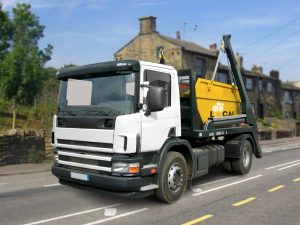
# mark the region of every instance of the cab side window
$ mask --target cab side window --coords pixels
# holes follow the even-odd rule
[[[149,81],[149,85],[162,87],[164,89],[165,95],[165,107],[167,106],[171,106],[171,78],[170,74],[165,73],[161,72],[153,71],[149,70],[145,70],[144,75],[144,81]]]

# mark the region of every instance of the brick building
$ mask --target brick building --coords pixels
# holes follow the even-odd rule
[[[300,81],[297,81],[293,82],[293,85],[299,88],[300,88]]]
[[[217,49],[215,48],[211,50],[205,48],[192,42],[181,40],[180,33],[176,32],[176,38],[173,38],[162,35],[156,30],[156,18],[151,16],[140,18],[140,33],[114,54],[115,60],[130,59],[136,59],[154,62],[158,62],[158,55],[160,50],[162,48],[166,59],[165,63],[172,66],[177,69],[192,69],[193,72],[200,76],[208,75],[212,75],[217,58]]]
[[[282,111],[282,115],[286,118],[296,118],[300,119],[300,88],[294,85],[293,83],[289,82],[282,82],[281,87],[281,99]]]
[[[151,16],[149,17],[143,17],[139,19],[140,23],[140,27],[139,34],[114,54],[114,60],[131,59],[142,60],[154,62],[158,62],[158,56],[161,49],[163,49],[166,64],[170,65],[179,70],[191,69],[194,75],[211,79],[217,59],[218,52],[217,45],[213,44],[206,48],[195,43],[187,41],[181,39],[180,32],[176,32],[175,38],[165,36],[159,33],[156,28],[156,18]],[[279,78],[279,72],[274,70],[270,71],[269,75],[263,74],[263,67],[255,66],[250,70],[245,69],[243,65],[243,58],[237,52],[236,59],[241,71],[250,101],[257,116],[262,118],[266,116],[277,116],[281,115],[288,118],[300,118],[300,89],[291,83],[282,83]],[[228,67],[220,64],[218,68],[216,79],[221,82],[227,83],[231,82],[229,74]]]

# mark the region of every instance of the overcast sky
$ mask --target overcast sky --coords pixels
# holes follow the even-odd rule
[[[47,65],[61,68],[64,64],[73,63],[79,65],[111,60],[113,59],[113,54],[138,34],[139,30],[139,23],[138,18],[151,15],[157,17],[157,29],[160,33],[175,38],[175,32],[180,29],[182,38],[206,47],[215,42],[219,46],[221,35],[232,33],[232,43],[234,51],[238,51],[244,58],[244,67],[249,70],[255,64],[264,68],[263,72],[267,75],[272,68],[280,71],[281,80],[300,80],[300,0],[254,0],[250,1],[232,0],[184,0],[88,0],[22,0],[18,2],[26,2],[32,4],[32,11],[39,16],[41,24],[46,25],[45,36],[40,43],[42,48],[48,43],[54,46],[52,59]],[[1,0],[5,10],[9,11],[18,0]]]

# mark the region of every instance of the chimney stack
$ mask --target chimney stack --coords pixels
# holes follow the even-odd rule
[[[216,52],[218,51],[217,46],[217,44],[215,43],[211,44],[210,43],[209,48],[210,50]]]
[[[218,51],[217,44],[215,43],[213,43],[209,45],[209,50],[215,53],[219,52]]]
[[[243,57],[241,56],[240,55],[237,51],[236,56],[236,58],[237,64],[241,70],[243,67]]]
[[[263,67],[254,65],[252,68],[252,72],[259,74],[263,74]]]
[[[176,38],[177,40],[181,40],[181,36],[180,31],[176,31]]]
[[[269,74],[270,76],[271,77],[278,80],[279,78],[279,71],[277,70],[271,70]]]
[[[154,33],[158,32],[156,30],[156,17],[150,16],[148,17],[143,17],[139,19],[140,21],[140,34],[145,34]]]

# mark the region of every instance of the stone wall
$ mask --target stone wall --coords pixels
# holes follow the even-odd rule
[[[267,130],[269,131],[259,131],[259,139],[262,140],[271,140],[272,138],[272,134],[271,130]]]
[[[45,139],[43,135],[31,130],[27,131],[21,132],[15,130],[7,134],[0,136],[0,165],[5,165],[25,163],[30,163],[28,162],[36,163],[41,162],[45,157]]]
[[[300,122],[296,122],[296,136],[300,136]]]

